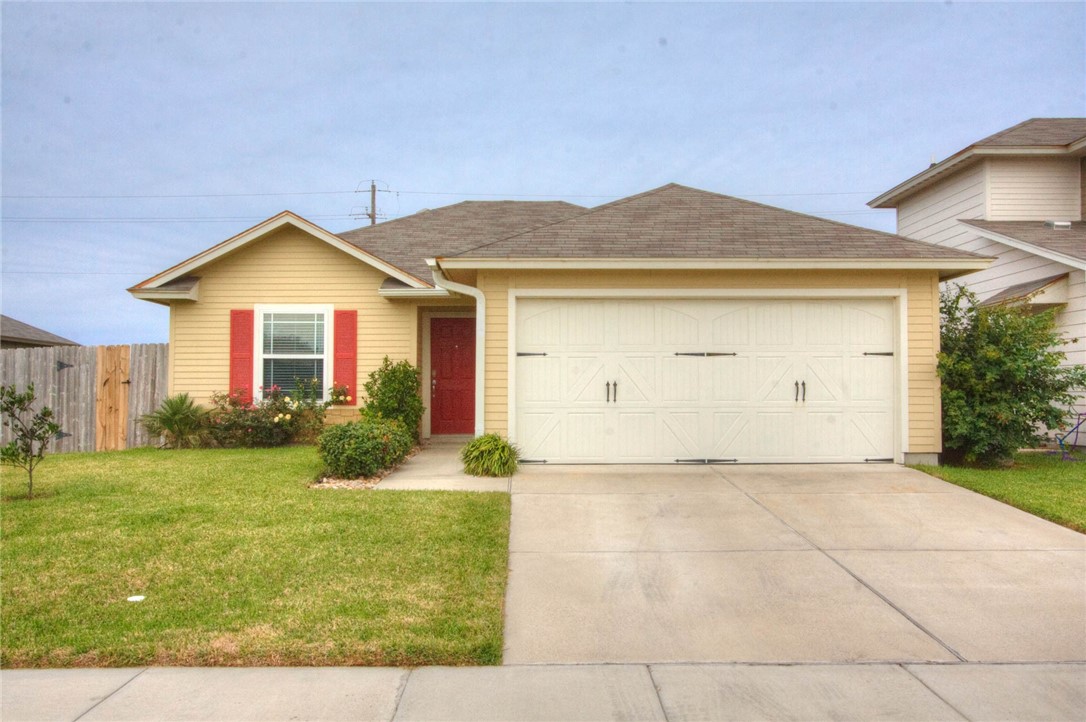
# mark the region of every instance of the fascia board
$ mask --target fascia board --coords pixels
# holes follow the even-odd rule
[[[1062,253],[996,232],[965,223],[961,223],[972,232],[989,239],[1016,249],[1081,270],[1086,270],[1086,260],[1079,259]]]
[[[454,296],[450,292],[442,288],[428,288],[416,289],[413,288],[409,289],[378,289],[378,296],[389,298],[448,298]]]
[[[133,289],[151,289],[191,273],[201,267],[235,251],[253,241],[288,225],[293,226],[317,238],[386,274],[414,288],[429,288],[428,284],[379,258],[356,247],[328,231],[288,211],[271,218],[136,285]]]

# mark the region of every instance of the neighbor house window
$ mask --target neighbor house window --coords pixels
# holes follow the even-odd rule
[[[330,357],[332,314],[330,308],[322,306],[257,306],[256,333],[255,376],[262,390],[258,389],[257,397],[261,397],[273,386],[278,386],[285,394],[296,395],[299,380],[311,383],[319,390],[321,401],[330,383]]]

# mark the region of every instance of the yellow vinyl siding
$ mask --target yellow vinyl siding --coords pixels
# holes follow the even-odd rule
[[[386,275],[296,228],[288,226],[200,269],[200,296],[198,302],[175,302],[171,304],[170,343],[170,393],[189,392],[198,402],[207,403],[213,393],[229,390],[230,309],[251,309],[257,304],[330,304],[337,310],[358,310],[358,387],[386,356],[418,365],[417,301],[383,299],[377,292]],[[337,406],[332,417],[352,417],[357,411]],[[454,300],[427,299],[426,306],[445,306]]]
[[[935,369],[938,344],[938,277],[936,271],[673,271],[525,271],[487,270],[478,273],[478,287],[485,293],[487,301],[485,423],[487,432],[508,434],[508,342],[510,289],[766,289],[812,289],[905,288],[908,314],[908,342],[909,424],[907,453],[928,453],[941,451],[939,387]]]

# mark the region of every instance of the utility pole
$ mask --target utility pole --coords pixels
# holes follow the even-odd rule
[[[368,214],[367,214],[371,222],[371,226],[376,224],[377,211],[376,210],[376,185],[375,180],[371,180],[370,194],[371,198],[370,210]]]

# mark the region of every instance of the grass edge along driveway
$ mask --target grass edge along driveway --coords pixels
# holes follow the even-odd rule
[[[982,494],[1058,524],[1086,534],[1086,453],[1079,451],[1073,456],[1075,460],[1063,461],[1059,453],[1030,452],[1018,454],[1010,468],[982,468],[951,466],[916,466],[916,468],[935,477]]]
[[[168,665],[395,665],[402,666],[499,664],[502,650],[502,608],[506,579],[510,503],[507,494],[456,492],[386,492],[308,489],[321,466],[312,446],[271,449],[170,451],[153,449],[49,456],[35,476],[35,500],[26,500],[25,476],[6,466],[0,477],[0,599],[0,664],[5,668]],[[143,594],[142,603],[125,600]]]

